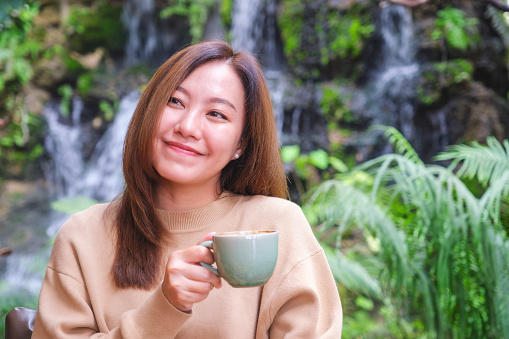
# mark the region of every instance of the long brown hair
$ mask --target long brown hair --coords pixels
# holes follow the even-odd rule
[[[147,289],[154,286],[161,270],[161,248],[164,241],[169,237],[158,216],[155,199],[159,176],[152,165],[153,142],[161,112],[176,89],[193,70],[204,63],[216,60],[222,60],[232,67],[241,80],[245,93],[245,121],[241,141],[243,149],[242,155],[239,159],[232,161],[222,170],[220,178],[220,190],[245,195],[262,195],[288,198],[286,177],[280,155],[280,148],[270,98],[259,63],[253,56],[247,53],[235,53],[227,43],[219,41],[208,41],[192,45],[176,53],[159,68],[144,90],[130,123],[124,143],[123,168],[126,186],[117,206],[115,227],[117,242],[113,273],[116,284],[122,288],[138,288]]]

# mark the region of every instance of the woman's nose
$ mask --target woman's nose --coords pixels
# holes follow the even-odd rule
[[[196,139],[200,139],[202,135],[202,129],[201,131],[202,123],[198,112],[193,112],[189,111],[182,114],[180,118],[175,125],[175,132],[180,134],[185,137],[191,137]]]

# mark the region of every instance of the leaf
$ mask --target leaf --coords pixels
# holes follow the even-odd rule
[[[97,203],[97,201],[83,196],[79,195],[72,198],[66,198],[60,199],[51,203],[51,208],[56,211],[68,214],[70,215],[86,209]]]
[[[319,149],[321,150],[317,150],[310,152],[309,157],[309,162],[313,165],[320,169],[325,170],[329,165],[329,156],[327,152],[323,150]]]
[[[378,280],[370,275],[366,269],[356,261],[350,260],[339,252],[333,251],[330,247],[322,246],[323,247],[332,272],[335,279],[349,289],[381,300],[382,296],[382,291]]]
[[[281,152],[283,162],[288,163],[289,163],[295,160],[299,157],[300,153],[300,147],[297,145],[288,145],[290,146],[286,146],[282,147]]]
[[[509,169],[509,141],[505,140],[503,145],[495,138],[491,136],[487,138],[487,145],[482,145],[475,141],[470,145],[458,145],[450,146],[446,152],[441,153],[435,157],[435,160],[441,161],[448,160],[453,160],[449,167],[453,170],[457,169],[457,176],[471,179],[476,178],[481,185],[485,187],[491,183],[499,179],[505,171]]]
[[[341,173],[344,173],[348,171],[348,167],[347,166],[343,161],[338,158],[331,156],[329,158],[330,165],[337,171]]]

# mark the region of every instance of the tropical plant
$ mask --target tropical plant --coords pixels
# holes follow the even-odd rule
[[[493,338],[509,337],[509,297],[506,292],[509,288],[509,241],[501,221],[501,205],[507,201],[509,186],[509,141],[502,145],[492,138],[488,138],[488,145],[455,146],[439,156],[436,160],[452,160],[450,167],[424,164],[410,145],[398,131],[391,127],[382,127],[397,153],[384,155],[360,165],[337,179],[328,180],[315,187],[306,198],[303,207],[321,242],[329,248],[328,256],[336,279],[347,288],[393,306],[402,323],[411,324],[415,329],[392,328],[405,337],[418,337],[421,325],[429,338]],[[462,182],[463,177],[475,178],[487,188],[479,199]],[[359,229],[369,247],[346,246],[349,235]],[[349,260],[356,260],[358,269],[353,270]],[[368,259],[375,260],[367,266]]]
[[[42,120],[32,114],[26,109],[23,91],[33,75],[31,61],[38,57],[42,47],[41,43],[36,38],[37,33],[34,29],[33,21],[39,10],[38,2],[27,0],[13,8],[6,4],[1,5],[6,12],[1,16],[0,27],[0,107],[4,108],[0,112],[0,176],[5,175],[6,164],[21,164],[33,162],[42,152],[42,147],[35,142]]]
[[[299,145],[288,145],[281,148],[282,161],[293,165],[293,170],[291,173],[293,177],[295,185],[300,195],[304,194],[310,187],[305,187],[304,181],[308,181],[312,184],[321,181],[321,176],[316,172],[321,171],[326,171],[330,167],[338,172],[345,172],[349,169],[344,162],[338,158],[329,154],[324,149],[319,149],[312,151],[307,154],[302,153]]]
[[[169,6],[163,9],[160,14],[163,18],[175,15],[183,16],[188,18],[190,26],[190,33],[193,41],[199,41],[203,35],[203,31],[210,11],[217,2],[214,0],[168,0]]]
[[[461,50],[465,50],[474,46],[480,39],[477,28],[478,20],[477,18],[466,18],[464,12],[458,8],[448,7],[437,12],[438,17],[435,21],[435,28],[431,35],[432,39],[437,40],[445,40],[446,44],[452,48]]]

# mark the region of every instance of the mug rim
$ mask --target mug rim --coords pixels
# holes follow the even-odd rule
[[[272,234],[276,234],[279,232],[276,230],[243,230],[241,231],[234,231],[222,232],[214,234],[213,233],[213,237],[222,237],[241,236],[264,236]]]

